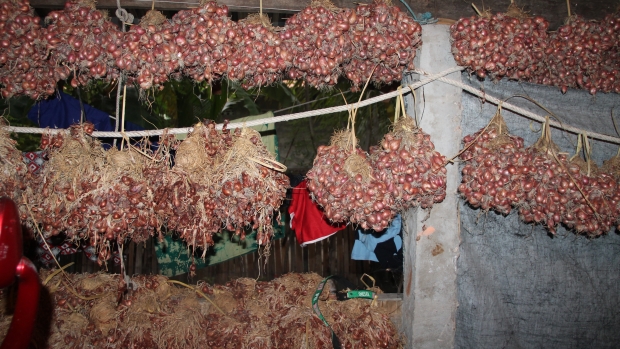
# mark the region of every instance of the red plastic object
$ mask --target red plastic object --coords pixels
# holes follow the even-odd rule
[[[0,198],[0,288],[8,287],[16,281],[18,282],[17,300],[12,321],[7,334],[2,343],[0,349],[25,349],[29,344],[37,313],[40,288],[40,283],[37,270],[30,260],[23,256],[23,246],[21,226],[17,209],[13,201],[7,198]]]

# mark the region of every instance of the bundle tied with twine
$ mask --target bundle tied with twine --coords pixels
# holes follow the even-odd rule
[[[480,208],[484,211],[493,210],[503,214],[509,214],[514,206],[519,206],[524,200],[524,193],[520,182],[523,172],[516,170],[524,165],[522,160],[524,153],[524,143],[522,138],[509,134],[507,126],[501,113],[501,103],[494,116],[486,126],[475,133],[464,137],[463,141],[464,147],[458,155],[464,163],[462,170],[462,181],[458,188],[461,195],[472,207]]]
[[[213,210],[216,205],[214,198],[214,192],[216,184],[213,179],[216,157],[219,152],[225,151],[232,141],[229,131],[224,127],[221,132],[216,131],[214,122],[197,123],[191,133],[182,142],[173,144],[176,149],[174,167],[162,179],[162,183],[156,191],[155,199],[157,212],[164,217],[169,229],[176,231],[187,244],[194,249],[203,248],[205,254],[208,247],[214,244],[212,235],[221,229],[221,223],[214,215]]]
[[[280,28],[273,26],[268,16],[262,13],[254,13],[239,21],[236,26],[238,33],[234,43],[235,48],[228,65],[227,76],[230,80],[239,81],[244,89],[269,85],[282,79],[282,74],[291,64],[286,55],[287,51],[283,51],[283,43],[279,33]]]
[[[16,148],[17,142],[11,138],[9,133],[6,128],[6,123],[4,119],[0,119],[0,197],[5,196],[10,198],[19,206],[22,222],[27,218],[20,204],[23,200],[22,195],[25,192],[32,192],[32,188],[27,185],[30,180],[31,175],[23,159],[22,152]]]
[[[219,155],[216,160],[216,166],[214,171],[215,195],[218,204],[215,208],[215,215],[226,229],[234,232],[243,240],[247,228],[258,230],[256,239],[259,245],[268,244],[273,234],[273,219],[280,221],[278,209],[282,203],[288,186],[288,178],[282,172],[286,171],[286,167],[277,161],[262,142],[260,133],[252,129],[244,128],[235,130],[232,144],[225,153]]]
[[[91,230],[88,223],[83,214],[89,210],[89,202],[90,193],[96,190],[105,167],[105,152],[99,141],[89,136],[85,131],[86,125],[73,125],[69,129],[52,136],[44,134],[42,140],[43,147],[48,153],[49,160],[38,178],[34,178],[32,185],[40,195],[28,197],[27,207],[30,221],[35,225],[41,224],[42,232],[46,237],[59,234],[64,230],[69,240],[87,239]]]
[[[436,151],[429,135],[425,133],[417,124],[415,118],[408,116],[405,109],[403,97],[400,93],[397,97],[394,120],[391,131],[387,133],[381,141],[378,150],[374,151],[371,157],[373,166],[378,172],[379,180],[386,184],[390,198],[387,202],[393,214],[404,211],[411,207],[431,208],[434,203],[443,201],[446,194],[446,180],[445,157]]]

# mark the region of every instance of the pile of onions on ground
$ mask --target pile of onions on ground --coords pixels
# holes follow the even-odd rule
[[[459,157],[464,163],[462,170],[462,181],[458,188],[460,193],[471,206],[476,208],[481,207],[485,212],[491,209],[503,214],[509,214],[513,206],[523,200],[524,191],[521,186],[521,179],[523,175],[520,158],[524,151],[523,139],[509,134],[506,124],[499,110],[486,127],[471,135],[465,136],[463,140],[464,148]]]
[[[109,19],[107,13],[96,9],[96,3],[92,0],[79,0],[77,1],[68,1],[63,10],[49,12],[45,20],[48,25],[43,29],[44,48],[50,55],[50,61],[59,66],[66,66],[74,75],[71,84],[75,86],[87,84],[90,79],[100,79],[113,80],[119,76],[119,72],[115,64],[115,59],[119,58],[121,54],[120,48],[123,38],[121,31]]]
[[[390,133],[385,135],[378,149],[371,153],[371,163],[377,171],[378,179],[386,184],[388,193],[392,196],[392,204],[390,208],[392,212],[403,212],[412,207],[432,208],[433,204],[443,201],[446,195],[446,162],[445,157],[436,151],[429,135],[425,133],[417,126],[414,118],[405,115],[395,122]]]
[[[47,289],[40,301],[41,315],[33,332],[33,343],[39,348],[135,348],[146,349],[169,348],[179,349],[218,348],[300,348],[306,346],[312,348],[325,348],[331,346],[331,331],[313,313],[311,302],[314,291],[323,278],[316,274],[288,274],[269,282],[262,282],[247,278],[234,279],[225,285],[210,285],[202,281],[193,286],[177,287],[178,283],[162,276],[138,275],[131,278],[132,290],[126,293],[119,275],[105,274],[64,274],[42,271],[41,279]],[[342,302],[328,301],[335,296],[326,288],[319,298],[319,307],[341,342],[343,348],[402,348],[404,344],[386,310],[372,306],[370,300],[354,299]],[[7,306],[0,308],[0,335],[7,332],[12,316],[6,312]],[[1,296],[4,305],[8,297]],[[358,326],[369,322],[373,326]]]
[[[612,176],[616,183],[620,184],[620,148],[617,154],[611,158],[603,162],[603,166],[601,167],[600,171],[609,175]],[[610,201],[610,205],[615,205],[618,209],[619,214],[616,220],[617,229],[620,229],[620,198],[614,196]]]
[[[199,7],[177,12],[172,18],[174,41],[179,47],[180,60],[183,64],[180,69],[183,74],[198,82],[205,80],[210,82],[221,78],[226,74],[237,42],[241,39],[238,32],[237,25],[228,15],[228,6],[220,5],[215,2],[206,2]]]
[[[288,77],[294,79],[303,79],[312,86],[320,89],[326,87],[335,85],[342,72],[342,66],[352,58],[353,44],[348,35],[352,23],[356,21],[355,9],[341,9],[337,7],[329,0],[313,0],[309,6],[287,19],[285,28],[281,35],[284,40],[284,52],[292,56],[291,62],[292,66],[287,73]]]
[[[54,133],[43,134],[41,141],[41,148],[47,151],[49,160],[45,165],[35,182],[29,185],[38,189],[32,191],[35,195],[27,198],[31,209],[30,214],[35,222],[41,225],[42,233],[47,237],[65,232],[68,239],[72,240],[87,239],[89,232],[89,222],[83,217],[91,208],[93,197],[87,194],[96,189],[105,165],[105,152],[98,140],[94,139],[88,135],[94,130],[94,126],[88,122],[82,125],[73,125],[67,130],[60,130]]]
[[[10,98],[14,96],[26,95],[35,100],[55,93],[57,80],[67,79],[70,70],[65,66],[52,64],[46,57],[47,52],[41,43],[45,39],[41,26],[40,19],[30,6],[28,0],[19,1],[1,1],[0,6],[0,82],[1,86],[0,91],[3,98]]]
[[[314,201],[322,207],[326,218],[335,223],[340,222],[350,222],[358,225],[365,229],[371,229],[378,231],[385,229],[396,214],[392,209],[394,200],[385,182],[381,180],[374,168],[367,153],[359,148],[352,128],[337,132],[333,135],[329,146],[319,146],[311,169],[306,175],[308,182],[307,186]]]
[[[236,45],[228,62],[227,77],[233,81],[239,81],[244,89],[270,85],[282,79],[283,72],[290,66],[290,55],[283,46],[281,37],[276,28],[272,26],[266,14],[252,14],[237,23],[238,36],[234,37]]]
[[[380,85],[402,80],[403,69],[413,70],[416,51],[422,44],[421,37],[422,28],[420,24],[416,22],[408,15],[392,4],[392,0],[375,0],[369,4],[359,4],[353,13],[348,16],[350,27],[348,34],[353,47],[352,58],[349,62],[344,64],[342,70],[344,75],[351,81],[354,86],[359,86],[370,78],[373,83]]]
[[[288,177],[283,173],[287,168],[278,162],[262,142],[260,133],[251,128],[235,129],[232,139],[232,144],[224,152],[217,156],[212,181],[214,207],[215,216],[227,230],[233,231],[243,240],[245,236],[245,229],[250,228],[257,231],[256,241],[261,245],[268,245],[273,235],[274,217],[276,222],[280,222],[279,208],[282,203],[289,185]]]
[[[620,17],[619,13],[607,15],[602,21],[587,21],[577,15],[568,19],[567,23],[554,32],[547,32],[548,22],[540,16],[529,17],[512,4],[506,14],[501,13],[491,16],[487,13],[480,17],[462,18],[451,26],[452,51],[457,64],[467,67],[480,78],[488,76],[496,80],[506,77],[512,79],[560,87],[563,93],[570,88],[578,88],[588,90],[592,95],[599,91],[620,93],[620,64],[617,59],[620,53],[617,43],[620,39]]]
[[[11,138],[9,133],[6,128],[6,123],[4,119],[0,119],[0,197],[8,197],[12,199],[19,208],[24,199],[22,196],[28,188],[26,182],[28,175],[28,169],[23,159],[22,152],[16,148],[16,141]]]

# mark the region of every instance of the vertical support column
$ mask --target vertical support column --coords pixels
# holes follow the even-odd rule
[[[459,255],[460,229],[457,190],[460,179],[457,164],[449,164],[447,168],[447,194],[444,202],[434,205],[429,216],[427,211],[420,209],[408,211],[405,215],[404,254],[405,258],[402,315],[402,332],[407,338],[409,348],[454,348],[455,316],[457,306],[456,281],[456,261]],[[417,117],[424,132],[429,133],[437,151],[448,157],[455,155],[459,150],[462,136],[461,131],[461,89],[436,81],[424,86],[416,91],[417,104],[414,108],[413,96],[407,95],[407,110],[410,116],[414,116],[417,109]],[[444,25],[424,25],[422,33],[423,44],[418,54],[417,68],[431,73],[436,73],[456,65],[450,50],[449,26]],[[460,73],[454,73],[447,77],[460,81]],[[412,83],[406,79],[405,83]]]

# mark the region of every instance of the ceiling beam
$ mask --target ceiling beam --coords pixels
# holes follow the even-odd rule
[[[263,11],[268,12],[296,12],[301,10],[309,5],[309,0],[294,1],[288,0],[263,0]],[[181,10],[199,6],[200,0],[155,0],[155,10]],[[258,12],[260,4],[260,0],[219,0],[218,3],[227,5],[231,11],[250,12]],[[126,9],[150,9],[152,5],[152,0],[120,0],[121,6]],[[34,8],[63,8],[66,0],[30,0],[30,5]],[[97,0],[97,8],[104,9],[117,8],[116,0]],[[356,0],[334,0],[333,2],[336,6],[343,7],[355,7],[357,2],[367,2]]]

